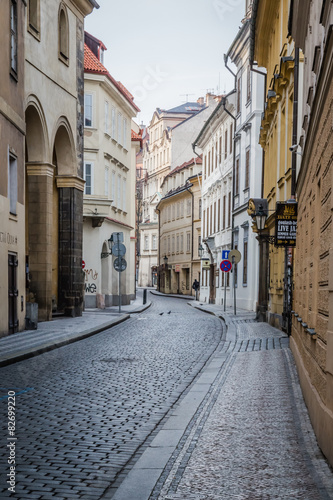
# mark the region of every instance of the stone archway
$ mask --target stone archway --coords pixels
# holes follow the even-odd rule
[[[51,287],[51,271],[49,261],[49,253],[52,245],[51,238],[52,212],[49,203],[49,195],[52,190],[52,185],[54,173],[54,167],[49,161],[49,151],[48,136],[45,118],[40,104],[36,98],[32,96],[29,99],[25,115],[26,125],[26,251],[26,258],[29,268],[29,278],[27,282],[27,302],[34,301],[38,303],[38,316],[40,321],[50,320],[52,316]]]
[[[55,128],[53,144],[53,157],[56,168],[56,174],[53,189],[53,206],[58,208],[58,218],[53,229],[52,238],[58,255],[54,257],[53,276],[58,278],[57,287],[53,285],[53,292],[57,298],[57,309],[72,317],[82,315],[83,301],[83,291],[84,283],[82,269],[82,244],[83,222],[83,180],[77,176],[78,166],[75,143],[71,129],[65,117],[60,117]],[[59,265],[56,270],[55,264]]]

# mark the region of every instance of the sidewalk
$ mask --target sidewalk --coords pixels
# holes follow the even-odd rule
[[[289,346],[289,339],[286,334],[266,323],[256,323],[254,313],[239,310],[235,316],[232,309],[223,312],[223,306],[213,305],[191,300],[188,305],[225,319],[227,327],[225,339],[184,396],[169,412],[161,427],[116,491],[106,493],[102,498],[106,500],[219,500],[235,498],[241,500],[284,499],[328,500],[333,498],[333,474],[318,447],[301,391],[294,361]]]
[[[130,305],[125,305],[121,306],[121,313],[119,313],[119,306],[114,306],[103,309],[86,309],[83,313],[81,317],[72,318],[68,317],[63,317],[46,322],[39,323],[37,330],[26,330],[1,338],[0,339],[0,367],[8,365],[37,355],[71,343],[88,337],[110,328],[128,319],[132,313],[139,313],[150,307],[149,294],[147,294],[147,303],[143,306],[143,289],[137,289],[136,299],[132,301]]]

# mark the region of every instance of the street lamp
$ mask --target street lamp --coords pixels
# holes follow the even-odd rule
[[[168,262],[168,257],[165,255],[163,259],[164,261],[165,266],[167,266]]]
[[[258,209],[258,210],[255,214],[256,223],[258,231],[260,232],[264,230],[265,228],[267,217],[267,213],[264,209],[262,204],[259,204]]]
[[[200,244],[200,245],[198,249],[198,253],[201,260],[202,260],[203,252],[204,254],[204,249],[201,243]]]

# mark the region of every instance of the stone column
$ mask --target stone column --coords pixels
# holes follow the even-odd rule
[[[82,246],[83,224],[83,193],[84,181],[78,177],[70,176],[59,176],[57,179],[57,186],[59,190],[59,279],[58,292],[59,308],[63,310],[67,316],[75,317],[82,315],[83,305],[83,301],[84,281],[82,269]]]
[[[38,303],[38,317],[39,321],[44,321],[51,320],[52,316],[52,235],[53,207],[53,188],[54,166],[50,164],[27,163],[26,168],[27,176],[28,236],[28,245],[30,280],[29,291],[34,294],[36,302]]]
[[[256,316],[258,321],[265,322],[267,321],[268,293],[268,269],[269,247],[269,243],[262,238],[264,237],[258,236],[257,238],[259,242],[259,284],[258,299],[257,312]]]

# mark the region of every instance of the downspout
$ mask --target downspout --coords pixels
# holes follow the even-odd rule
[[[191,188],[186,187],[186,190],[191,194],[192,198],[192,207],[191,226],[192,237],[191,240],[191,264],[190,271],[191,269],[190,276],[190,287],[193,279],[193,254],[194,234],[194,195],[190,189]],[[192,288],[189,289],[192,290]]]
[[[293,124],[292,141],[292,145],[297,145],[297,133],[298,111],[298,97],[299,75],[299,48],[295,46],[294,71],[294,90],[293,113]],[[296,149],[292,153],[292,165],[291,188],[291,199],[296,199],[296,170],[297,156]]]
[[[223,104],[224,110],[234,121],[234,127],[233,150],[233,161],[232,174],[233,178],[232,183],[233,188],[232,197],[232,213],[231,222],[232,220],[231,234],[232,238],[231,243],[232,250],[234,246],[234,196],[235,188],[234,190],[235,174],[235,170],[236,148],[236,143],[235,139],[236,135],[236,117],[232,115],[226,107],[226,98],[233,93],[237,92],[236,87],[237,76],[230,68],[227,63],[228,59],[228,54],[224,54],[224,60],[225,66],[229,72],[233,75],[234,79],[234,89],[230,93],[225,96]]]
[[[158,212],[158,290],[160,293],[160,272],[161,274],[160,265],[160,249],[161,245],[160,234],[160,209],[158,209],[157,206],[155,210]]]

